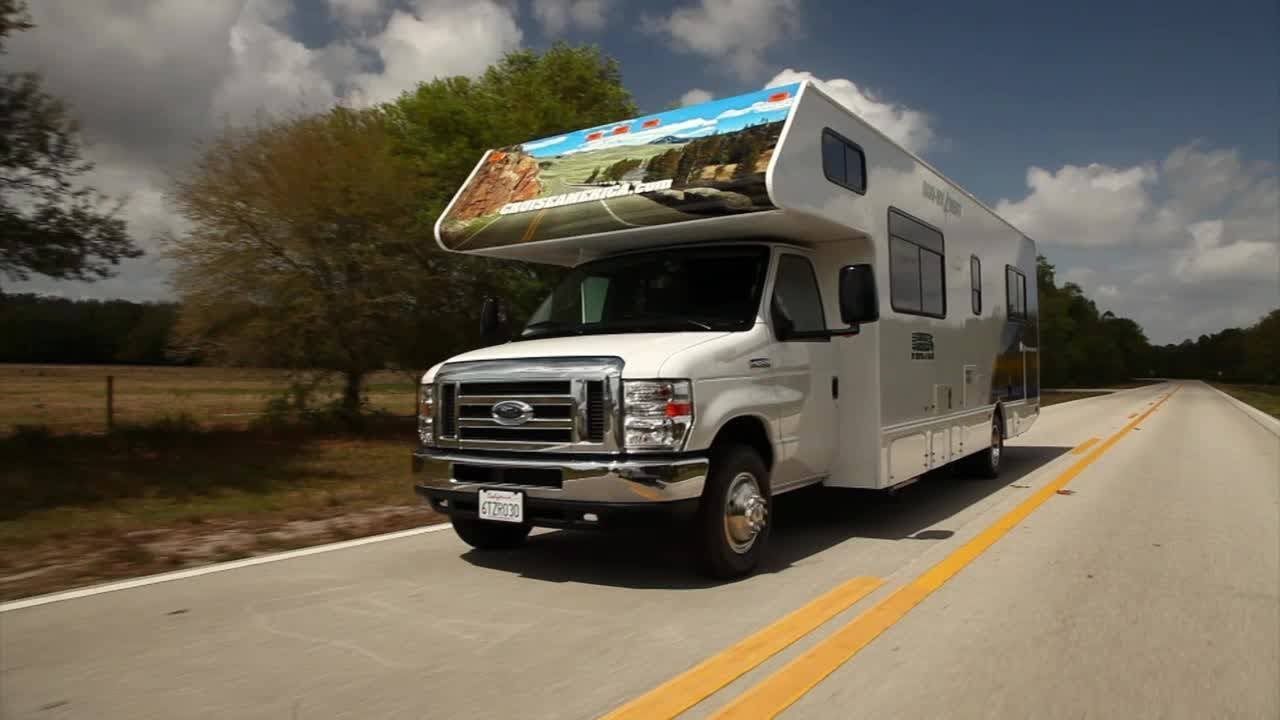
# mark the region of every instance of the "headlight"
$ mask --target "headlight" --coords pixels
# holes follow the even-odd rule
[[[420,384],[418,398],[418,431],[420,442],[427,446],[432,445],[434,440],[433,427],[434,389],[432,384]]]
[[[686,380],[670,381],[628,381],[623,382],[624,405],[623,410],[624,444],[627,449],[658,450],[678,450],[682,448],[693,421],[693,408],[690,382]]]

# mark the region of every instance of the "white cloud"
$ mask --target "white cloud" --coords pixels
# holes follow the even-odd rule
[[[649,27],[668,36],[674,48],[680,51],[694,53],[716,60],[723,60],[744,79],[758,75],[766,52],[774,45],[785,42],[798,32],[800,25],[800,0],[700,0],[694,4],[675,9],[668,16],[649,20]]]
[[[773,77],[764,87],[770,87],[808,80],[813,81],[827,93],[854,113],[909,150],[918,153],[928,147],[934,138],[929,116],[923,112],[880,99],[876,94],[847,79],[822,80],[811,73],[788,68]]]
[[[472,0],[468,2],[453,2],[449,0],[420,0],[412,11],[397,10],[391,16],[384,30],[369,40],[364,46],[382,59],[382,71],[362,73],[351,79],[358,101],[373,103],[392,99],[422,82],[427,82],[437,77],[478,74],[504,54],[519,47],[523,34],[516,24],[511,7],[488,0]]]
[[[1273,164],[1244,164],[1235,149],[1209,149],[1199,142],[1177,147],[1162,161],[1122,168],[1099,165],[1066,165],[1055,171],[1032,167],[1027,174],[1028,195],[1020,199],[998,201],[996,210],[1035,239],[1049,258],[1090,256],[1092,269],[1075,267],[1058,275],[1059,282],[1077,282],[1104,307],[1137,320],[1155,343],[1173,342],[1234,325],[1246,325],[1280,304],[1280,185]]]
[[[679,101],[680,107],[699,104],[712,100],[714,96],[712,93],[706,90],[696,88],[690,90],[682,95]]]
[[[1141,222],[1152,206],[1150,187],[1158,179],[1155,169],[1147,166],[1118,169],[1099,164],[1085,166],[1066,165],[1054,173],[1036,166],[1028,169],[1026,179],[1030,192],[1026,198],[1016,202],[1001,200],[995,208],[999,214],[1040,242],[1085,246],[1101,246],[1132,242],[1135,238]]]
[[[327,47],[305,42],[288,23],[299,0],[130,0],[127,13],[117,3],[43,0],[29,4],[37,28],[8,37],[5,70],[40,72],[47,90],[68,102],[81,123],[86,157],[98,166],[86,180],[106,194],[125,200],[121,213],[131,233],[151,254],[120,264],[117,278],[91,283],[59,282],[41,278],[4,287],[14,291],[54,291],[70,297],[90,296],[156,299],[168,296],[167,264],[155,252],[154,236],[180,228],[182,221],[164,200],[172,176],[183,171],[197,143],[218,131],[224,124],[252,121],[256,115],[317,110],[341,100],[357,103],[387,99],[437,76],[477,73],[521,43],[512,2],[492,0],[328,0],[328,10],[343,26]]]
[[[599,31],[605,26],[608,13],[614,4],[614,0],[533,0],[532,7],[534,16],[547,34],[553,36],[560,35],[571,29],[577,28],[588,31]]]

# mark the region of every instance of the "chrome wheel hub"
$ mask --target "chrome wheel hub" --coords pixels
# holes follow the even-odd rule
[[[744,472],[738,474],[731,483],[726,498],[724,517],[726,537],[734,552],[741,554],[750,550],[760,532],[767,526],[767,502],[754,475]]]

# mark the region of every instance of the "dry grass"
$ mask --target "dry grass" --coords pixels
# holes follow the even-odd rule
[[[1102,392],[1058,392],[1042,391],[1040,398],[1040,403],[1041,407],[1082,399],[1110,394]]]
[[[144,423],[185,413],[206,426],[244,427],[263,411],[268,401],[285,393],[294,380],[287,371],[265,369],[193,367],[30,365],[0,364],[0,435],[19,425],[45,425],[57,432],[102,432],[105,428],[106,376],[114,375],[114,406],[116,423]],[[414,412],[416,373],[385,371],[370,376],[365,387],[370,408],[400,416]],[[314,400],[319,403],[336,398],[341,390],[336,376],[321,386]]]
[[[1275,417],[1280,418],[1280,385],[1254,385],[1214,383],[1214,387]]]
[[[221,430],[133,431],[110,437],[91,435],[20,435],[0,440],[0,491],[9,499],[0,510],[0,600],[106,580],[394,530],[440,520],[413,495],[409,462],[411,426],[404,427],[383,429],[379,435],[351,437]]]

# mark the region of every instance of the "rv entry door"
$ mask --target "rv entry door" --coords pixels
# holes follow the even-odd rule
[[[779,260],[771,301],[771,318],[774,328],[773,369],[779,409],[779,453],[773,473],[773,491],[777,492],[828,473],[833,458],[839,418],[835,411],[836,396],[839,391],[832,344],[829,338],[796,338],[792,334],[825,330],[827,326],[818,285],[811,260],[801,255],[784,253]]]

